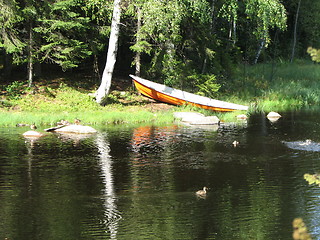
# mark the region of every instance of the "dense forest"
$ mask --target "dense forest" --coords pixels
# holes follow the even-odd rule
[[[115,74],[125,76],[131,73],[166,83],[172,86],[187,88],[217,89],[221,81],[227,81],[232,75],[234,67],[239,64],[255,64],[261,62],[280,61],[292,61],[303,58],[311,58],[307,51],[308,47],[319,48],[320,30],[320,2],[309,0],[295,0],[289,1],[271,0],[123,0],[120,1],[121,15]],[[85,71],[100,79],[106,59],[115,0],[0,0],[1,13],[0,18],[1,23],[0,44],[1,74],[0,83],[10,82],[15,73],[23,74],[23,80],[28,80],[30,87],[35,77],[40,77],[50,69],[56,71]]]

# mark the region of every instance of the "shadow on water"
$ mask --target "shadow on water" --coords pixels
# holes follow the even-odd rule
[[[59,135],[53,134],[37,139],[24,139],[21,134],[26,129],[0,129],[0,217],[5,220],[0,222],[0,239],[202,239],[292,239],[292,219],[302,216],[315,240],[320,238],[319,186],[309,186],[303,178],[305,173],[315,173],[320,171],[318,144],[320,140],[318,119],[320,114],[316,112],[285,113],[277,122],[271,122],[263,115],[252,116],[246,123],[224,125],[217,129],[195,128],[175,125],[158,127],[154,126],[120,126],[115,127],[101,126],[96,135]],[[205,197],[199,197],[194,193],[205,186],[210,187]],[[307,149],[291,147],[300,146],[311,145]]]

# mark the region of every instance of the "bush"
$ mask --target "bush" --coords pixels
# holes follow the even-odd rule
[[[26,89],[25,90],[24,84],[25,84],[24,82],[14,81],[13,83],[9,85],[5,88],[6,94],[9,99],[20,99],[22,94],[24,94]]]

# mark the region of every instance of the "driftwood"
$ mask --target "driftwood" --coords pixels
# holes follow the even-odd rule
[[[62,125],[53,127],[45,129],[44,130],[44,131],[49,132],[51,132],[63,127],[67,126],[65,125]]]

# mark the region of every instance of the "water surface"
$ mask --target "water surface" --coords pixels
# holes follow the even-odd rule
[[[36,140],[25,139],[22,134],[27,128],[4,128],[0,129],[0,234],[0,239],[152,239],[217,239],[221,240],[240,239],[292,239],[292,220],[297,217],[302,217],[314,239],[320,239],[320,187],[308,185],[302,176],[306,173],[320,172],[320,152],[289,148],[284,142],[304,141],[310,138],[314,144],[320,142],[319,112],[310,112],[285,113],[279,121],[272,123],[262,115],[251,116],[248,122],[221,126],[217,128],[194,128],[175,125],[158,127],[152,126],[100,126],[98,134],[86,136],[73,135],[69,136],[52,134]],[[210,188],[206,198],[199,198],[194,193],[205,186]],[[235,140],[240,143],[236,147],[232,144]]]

